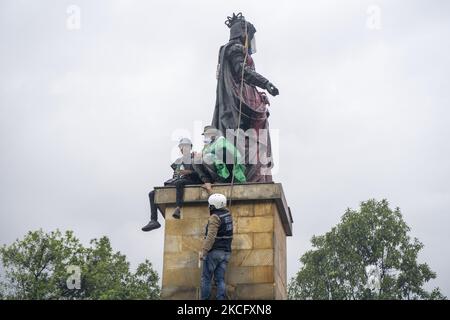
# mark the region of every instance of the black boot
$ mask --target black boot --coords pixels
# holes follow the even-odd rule
[[[154,229],[160,228],[161,226],[159,222],[154,220],[151,220],[146,226],[142,227],[142,231],[146,231],[144,232],[150,231]]]
[[[172,215],[174,217],[172,218],[179,219],[180,219],[180,209],[178,206],[174,211]]]

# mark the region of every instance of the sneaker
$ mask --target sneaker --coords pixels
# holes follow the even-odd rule
[[[173,215],[172,213],[173,218],[178,219],[180,219],[181,215],[180,217],[180,208],[178,207],[174,210]]]
[[[155,221],[151,220],[146,226],[142,227],[142,231],[147,232],[161,227],[160,223],[157,221]]]

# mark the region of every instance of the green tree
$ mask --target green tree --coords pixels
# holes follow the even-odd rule
[[[138,266],[135,272],[130,271],[130,265],[125,256],[119,252],[114,252],[107,237],[92,240],[89,247],[84,247],[70,230],[62,234],[59,230],[48,233],[39,230],[30,232],[21,240],[16,240],[12,245],[0,247],[0,256],[4,271],[4,278],[0,285],[0,298],[7,299],[158,299],[160,291],[158,284],[159,276],[148,260]]]
[[[288,290],[289,299],[445,299],[438,287],[428,293],[423,287],[426,282],[437,277],[427,264],[417,262],[418,253],[423,248],[423,244],[416,238],[412,239],[408,234],[410,229],[403,219],[399,208],[391,210],[386,200],[378,201],[370,200],[362,203],[359,210],[348,209],[341,219],[340,223],[324,235],[311,238],[313,249],[305,253],[300,259],[302,266],[296,276],[291,279]]]

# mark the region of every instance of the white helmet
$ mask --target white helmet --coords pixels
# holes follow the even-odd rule
[[[216,193],[209,196],[208,201],[210,207],[214,207],[216,209],[220,209],[225,207],[226,205],[227,200],[225,196],[226,195]]]
[[[186,145],[190,145],[192,148],[192,143],[190,139],[188,138],[182,138],[179,142],[178,146]]]

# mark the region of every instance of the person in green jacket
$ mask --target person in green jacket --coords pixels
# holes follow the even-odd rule
[[[213,126],[205,126],[203,134],[205,144],[201,154],[197,153],[195,155],[193,167],[198,174],[200,178],[204,183],[203,187],[209,192],[211,192],[211,183],[231,183],[232,181],[235,183],[242,183],[246,182],[245,169],[241,155],[235,146],[230,142]]]

